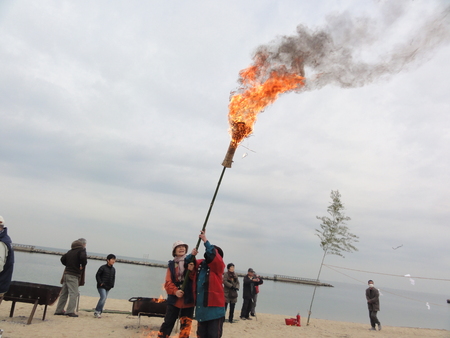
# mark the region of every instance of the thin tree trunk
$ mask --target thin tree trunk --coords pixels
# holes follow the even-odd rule
[[[313,294],[310,306],[308,313],[307,325],[308,327],[309,323],[311,312],[312,307],[314,299],[317,286],[320,277],[321,271],[326,253],[327,252],[325,249],[324,253],[320,267],[318,275],[316,281],[316,285],[315,285]]]

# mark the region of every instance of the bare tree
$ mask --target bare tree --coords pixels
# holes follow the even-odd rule
[[[324,252],[312,298],[308,314],[307,325],[309,325],[310,316],[316,290],[325,257],[328,254],[337,255],[343,257],[345,256],[341,252],[348,252],[359,251],[352,243],[357,242],[359,237],[351,233],[346,225],[346,221],[352,220],[347,216],[344,213],[345,208],[341,201],[341,196],[338,190],[334,191],[331,191],[331,196],[332,202],[327,209],[327,211],[330,216],[316,217],[317,219],[321,220],[320,229],[316,229],[316,234],[320,240],[320,245]]]

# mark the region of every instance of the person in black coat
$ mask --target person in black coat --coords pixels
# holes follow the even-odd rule
[[[94,317],[100,318],[109,292],[114,286],[115,282],[115,269],[113,266],[117,257],[113,254],[109,254],[107,257],[107,264],[101,266],[98,270],[96,274],[97,285],[97,289],[100,295],[100,298],[95,309]]]
[[[369,288],[366,289],[366,298],[368,306],[369,312],[369,316],[371,324],[371,329],[369,330],[376,330],[375,325],[378,325],[378,330],[381,330],[381,325],[377,317],[377,312],[380,311],[379,294],[379,290],[374,287],[374,283],[372,279],[368,281]]]
[[[255,294],[255,286],[263,284],[263,280],[259,277],[256,277],[253,269],[249,267],[248,274],[244,277],[243,290],[243,298],[244,302],[241,310],[240,319],[243,320],[252,320],[249,316],[252,306],[253,301],[253,297]]]

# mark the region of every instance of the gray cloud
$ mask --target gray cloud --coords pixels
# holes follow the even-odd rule
[[[250,2],[219,4],[196,2],[190,4],[122,2],[34,3],[23,1],[10,3],[0,17],[0,127],[0,178],[2,182],[0,213],[8,223],[14,242],[64,248],[75,238],[88,237],[88,250],[140,257],[148,253],[153,259],[168,260],[172,243],[179,238],[194,246],[222,168],[221,164],[228,145],[227,108],[230,92],[238,87],[238,72],[249,65],[256,47],[281,36],[294,36],[299,23],[314,33],[317,26],[340,25],[342,29],[328,32],[334,39],[381,52],[370,55],[365,49],[353,58],[372,61],[409,43],[404,37],[415,36],[415,18],[429,18],[440,3],[415,1],[407,7],[388,9],[383,2],[368,4],[350,1],[338,5],[325,1],[315,4],[293,2],[255,4]],[[262,272],[315,277],[322,252],[313,230],[320,225],[315,217],[325,215],[331,189],[339,189],[350,217],[349,227],[360,237],[359,252],[347,255],[345,260],[335,257],[326,258],[328,263],[378,271],[400,272],[444,278],[448,211],[449,103],[447,89],[449,48],[431,39],[431,54],[413,54],[423,62],[387,79],[360,88],[344,89],[334,86],[282,96],[260,116],[253,134],[237,150],[233,167],[227,170],[207,227],[210,240],[226,248],[226,259],[243,269],[250,267]],[[324,270],[323,279],[350,281],[330,270]],[[375,35],[383,28],[394,32],[384,40]],[[402,282],[386,278],[377,282],[402,287]],[[364,29],[353,19],[364,16],[369,18]],[[422,290],[435,292],[438,288],[426,284]],[[402,251],[392,252],[395,245],[405,244]],[[354,31],[366,34],[364,39],[357,38]],[[427,42],[419,38],[410,45]],[[343,26],[343,18],[351,21]]]

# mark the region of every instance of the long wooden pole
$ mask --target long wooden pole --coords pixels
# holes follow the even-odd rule
[[[227,167],[225,166],[224,166],[222,171],[216,188],[208,211],[201,231],[205,231],[214,203],[223,178],[225,171]],[[180,289],[184,291],[187,281],[189,277],[189,272],[190,272],[187,268],[183,283]],[[200,245],[201,239],[199,238],[197,242],[196,249],[198,250]],[[195,261],[195,256],[192,256],[191,262]]]

